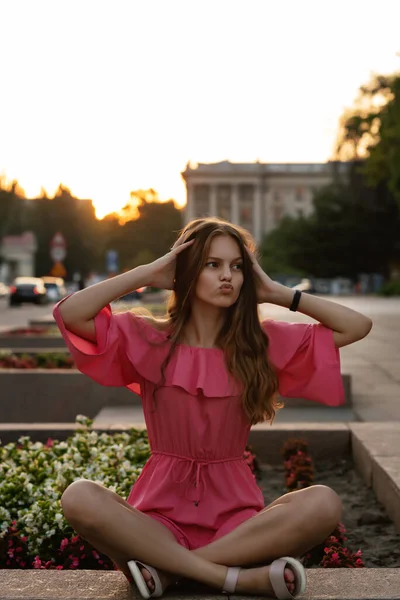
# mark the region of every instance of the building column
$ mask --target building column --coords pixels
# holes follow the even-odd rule
[[[239,189],[238,184],[233,184],[231,187],[231,220],[233,224],[239,225]]]
[[[257,244],[261,242],[261,238],[262,234],[261,229],[261,206],[262,188],[260,183],[256,183],[254,187],[253,217],[253,231],[255,240]]]
[[[186,224],[190,221],[195,218],[195,201],[194,188],[194,184],[190,182],[186,182],[187,197],[187,201],[184,212],[185,224]]]
[[[217,188],[216,184],[212,184],[210,185],[209,206],[209,210],[210,216],[217,216]]]

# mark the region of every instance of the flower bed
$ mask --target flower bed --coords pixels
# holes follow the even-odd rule
[[[150,454],[147,432],[132,429],[127,432],[110,434],[91,431],[91,419],[80,416],[76,419],[80,426],[74,434],[64,442],[49,439],[46,444],[31,442],[29,437],[22,437],[17,442],[0,447],[0,568],[71,569],[116,569],[110,559],[100,553],[73,531],[62,515],[60,501],[63,491],[74,480],[84,478],[99,482],[126,499]],[[358,568],[364,566],[360,549],[354,552],[348,548],[343,524],[339,523],[332,535],[301,558],[305,566],[335,567],[351,567]],[[283,481],[288,492],[315,484],[315,470],[305,442],[301,440],[288,440],[282,451],[284,462],[279,477],[280,487]],[[244,456],[255,477],[260,483],[263,474],[251,449],[247,447]],[[269,472],[266,485],[275,497],[284,490],[271,490],[272,481]]]
[[[339,523],[337,527],[327,539],[302,557],[304,566],[309,567],[317,564],[323,567],[337,568],[350,567],[356,568],[365,567],[361,557],[362,553],[360,549],[353,553],[346,545],[347,537],[345,536],[346,530],[343,524]],[[284,460],[284,473],[287,490],[290,492],[295,490],[307,488],[315,483],[315,471],[312,459],[308,452],[308,446],[307,442],[300,440],[288,440],[284,446],[282,452]]]
[[[64,442],[49,439],[45,445],[40,442],[32,443],[28,437],[19,438],[18,443],[11,443],[0,447],[0,568],[91,569],[116,569],[114,563],[107,557],[99,553],[86,541],[76,534],[66,521],[61,511],[60,498],[66,487],[76,479],[83,478],[98,482],[125,498],[139,475],[150,454],[147,432],[132,429],[128,432],[111,434],[94,432],[90,428],[92,421],[80,415],[76,421],[82,425],[74,434]],[[255,457],[248,447],[244,456],[256,477],[258,467]]]
[[[45,369],[72,369],[76,368],[72,358],[68,352],[40,352],[30,353],[14,351],[15,352],[4,352],[0,351],[0,369],[34,369],[38,368]]]

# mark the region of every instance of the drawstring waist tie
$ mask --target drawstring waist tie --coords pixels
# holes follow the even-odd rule
[[[197,507],[201,499],[200,484],[202,484],[202,491],[206,492],[206,483],[203,476],[202,468],[212,464],[227,463],[237,461],[244,461],[243,456],[226,458],[214,460],[201,459],[188,457],[166,452],[158,451],[152,451],[152,455],[158,455],[171,457],[179,460],[188,462],[189,464],[188,468],[183,478],[179,480],[174,479],[174,482],[178,484],[183,482],[194,474],[193,471],[195,468],[195,489],[196,487],[194,503]],[[190,487],[186,487],[185,497],[190,500],[187,494]]]

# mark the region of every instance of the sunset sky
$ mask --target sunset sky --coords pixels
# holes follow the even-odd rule
[[[236,162],[323,162],[331,156],[340,114],[353,104],[359,86],[368,81],[372,73],[392,73],[400,68],[400,0],[279,1],[275,0],[161,0],[157,1],[91,0],[0,0],[1,29],[0,40],[0,173],[18,181],[29,197],[40,193],[42,185],[51,195],[62,181],[76,196],[93,199],[99,217],[125,205],[132,189],[154,187],[163,199],[174,198],[182,206],[185,201],[185,189],[180,174],[189,159],[194,162],[214,162],[227,159]]]

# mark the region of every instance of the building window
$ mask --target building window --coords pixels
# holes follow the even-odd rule
[[[239,221],[240,225],[251,232],[253,231],[253,213],[254,191],[254,185],[239,185]]]
[[[282,218],[284,214],[284,207],[281,205],[274,205],[272,208],[273,220],[275,224],[278,224],[279,222]]]
[[[273,193],[273,199],[275,203],[279,203],[282,202],[283,198],[282,190],[278,189],[275,189]]]
[[[196,217],[200,217],[207,216],[210,210],[209,201],[210,190],[209,185],[202,184],[194,185],[194,208],[193,212]]]
[[[300,202],[304,200],[305,196],[305,191],[304,187],[297,187],[295,191],[295,200],[298,202]]]
[[[231,185],[217,185],[217,216],[225,220],[230,221],[231,219]]]

